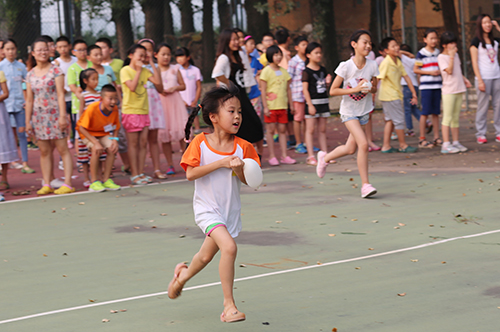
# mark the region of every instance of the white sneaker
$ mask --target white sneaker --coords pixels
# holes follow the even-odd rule
[[[452,145],[456,148],[461,152],[465,152],[469,149],[468,148],[464,146],[458,142],[458,143]]]
[[[446,147],[442,146],[441,153],[446,154],[452,154],[460,152],[460,150],[451,144]]]

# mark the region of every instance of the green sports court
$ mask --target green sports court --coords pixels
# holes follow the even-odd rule
[[[295,167],[265,170],[263,187],[256,191],[245,186],[242,190],[243,231],[237,239],[239,251],[236,263],[235,297],[239,309],[247,315],[247,321],[230,324],[220,322],[219,317],[223,307],[217,267],[218,257],[188,283],[181,297],[171,301],[165,293],[176,263],[189,260],[202,243],[203,235],[194,223],[192,208],[193,183],[183,180],[158,185],[130,188],[114,192],[21,200],[0,204],[0,292],[0,331],[333,331],[445,331],[497,331],[500,324],[500,283],[498,277],[500,250],[500,227],[498,213],[500,186],[498,172],[484,171],[480,173],[464,172],[433,173],[427,170],[408,172],[376,172],[370,178],[380,192],[372,199],[360,199],[358,175],[340,166],[330,168],[324,179],[317,179],[313,168]]]

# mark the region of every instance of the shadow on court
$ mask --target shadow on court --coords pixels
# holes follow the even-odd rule
[[[372,199],[361,200],[359,176],[332,166],[324,179],[318,179],[311,168],[295,169],[282,167],[265,172],[264,185],[256,192],[245,186],[242,191],[243,232],[237,240],[239,247],[236,269],[235,298],[239,309],[247,315],[247,322],[226,324],[219,321],[223,300],[218,277],[218,257],[203,271],[188,283],[181,297],[174,301],[167,298],[166,289],[176,263],[190,260],[201,244],[204,236],[194,224],[192,206],[193,184],[186,182],[128,189],[116,192],[76,195],[14,202],[0,205],[0,331],[332,331],[333,327],[340,331],[497,331],[500,324],[500,285],[498,267],[500,262],[499,183],[498,173],[486,172],[476,173],[382,172],[372,175],[371,180],[380,193]]]

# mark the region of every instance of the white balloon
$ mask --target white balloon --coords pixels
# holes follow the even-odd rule
[[[249,187],[256,189],[258,189],[261,184],[263,180],[263,176],[262,171],[258,163],[253,159],[249,158],[245,158],[244,160],[243,158],[244,165],[243,170],[245,177],[247,183]]]

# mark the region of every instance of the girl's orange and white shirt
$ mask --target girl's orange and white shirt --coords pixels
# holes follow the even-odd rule
[[[240,192],[241,182],[234,172],[229,168],[221,168],[214,171],[209,174],[195,180],[195,189],[193,203],[196,224],[197,224],[205,234],[207,227],[215,223],[223,223],[232,237],[237,237],[241,229],[241,209]],[[181,161],[181,167],[186,171],[188,166],[196,167],[207,165],[225,158],[229,156],[236,156],[242,159],[247,158],[251,158],[255,160],[260,164],[260,159],[252,144],[238,137],[234,136],[234,147],[232,152],[224,152],[218,151],[211,147],[208,142],[204,133],[196,136],[187,149],[184,154]]]

